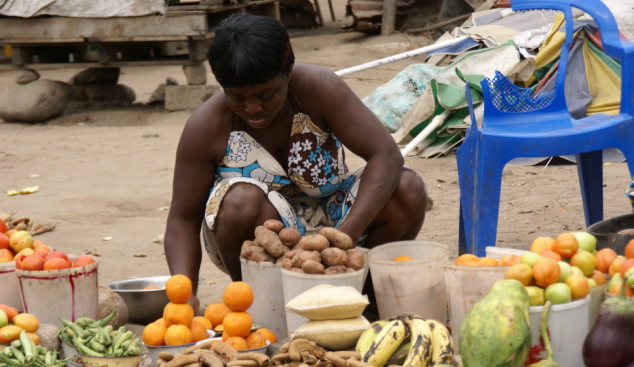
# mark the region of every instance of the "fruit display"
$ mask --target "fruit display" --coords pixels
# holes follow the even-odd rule
[[[39,329],[39,321],[34,315],[26,313],[18,314],[17,309],[4,305],[0,304],[0,344],[10,344],[15,341],[19,340],[20,334],[24,331],[27,337],[33,341],[36,346],[40,344],[40,339],[37,333]]]
[[[5,214],[0,212],[0,263],[15,261],[19,254],[27,256],[39,251],[44,253],[48,253],[52,250],[39,240],[33,239],[34,235],[43,233],[52,230],[55,226],[46,227],[41,225],[33,226],[33,220],[29,218],[12,218],[15,213]]]
[[[36,367],[63,367],[70,358],[66,359],[59,359],[57,349],[52,352],[43,347],[36,345],[25,330],[22,330],[16,339],[11,342],[11,345],[0,351],[0,365],[4,366],[19,367],[33,366]]]
[[[357,343],[356,350],[360,357],[359,361],[375,367],[398,365],[418,367],[433,366],[453,363],[454,352],[452,339],[448,329],[440,322],[433,320],[425,320],[418,316],[410,313],[401,315],[388,320],[376,321],[362,334]]]
[[[286,270],[302,273],[317,274],[339,274],[349,272],[355,272],[363,269],[365,260],[363,254],[355,248],[355,245],[349,236],[333,228],[322,228],[318,234],[302,237],[298,230],[291,228],[285,228],[282,222],[275,220],[267,220],[264,225],[256,228],[254,241],[245,241],[242,246],[240,254],[241,258],[256,262],[269,262],[279,264]]]
[[[513,265],[507,260],[512,258],[506,256],[499,261],[489,257],[479,258],[477,256],[469,254],[462,254],[454,263],[455,265],[462,266],[477,266],[475,267],[484,266],[504,266]],[[513,254],[509,256],[513,256],[512,260],[516,259]]]

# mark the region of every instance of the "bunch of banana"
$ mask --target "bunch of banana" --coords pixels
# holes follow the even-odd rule
[[[375,321],[360,337],[355,350],[362,356],[362,361],[374,367],[379,367],[396,365],[420,367],[436,366],[453,363],[453,343],[449,330],[441,323],[434,320],[425,320],[414,314],[403,314],[388,320]]]

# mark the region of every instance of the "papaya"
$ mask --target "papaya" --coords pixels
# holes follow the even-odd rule
[[[474,305],[467,314],[460,327],[459,334],[459,346],[463,367],[523,367],[529,354],[531,346],[531,333],[529,319],[530,298],[524,286],[517,280],[510,279],[499,281],[493,286],[488,295]]]

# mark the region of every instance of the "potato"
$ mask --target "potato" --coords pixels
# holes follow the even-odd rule
[[[301,239],[299,243],[304,251],[316,251],[320,252],[329,247],[330,245],[328,241],[324,236],[318,234],[316,235],[312,235],[306,236]]]
[[[326,267],[341,265],[345,265],[348,258],[345,251],[343,251],[338,248],[333,247],[329,247],[321,252],[321,256],[322,262]]]
[[[295,245],[290,248],[291,251],[302,250],[304,250],[301,247],[301,246],[299,243]]]
[[[341,274],[346,273],[346,267],[342,265],[337,265],[339,266],[328,267],[330,268],[325,269],[324,274],[328,275],[335,274]]]
[[[348,235],[337,230],[333,228],[322,228],[319,233],[321,235],[327,238],[332,246],[336,247],[344,251],[356,247],[356,241],[353,243],[352,239]]]
[[[289,270],[297,273],[305,273],[305,271],[303,269],[294,267]]]
[[[291,262],[292,266],[292,267],[297,268],[301,268],[302,262],[299,255],[301,254],[299,253],[297,253],[293,258]]]
[[[302,238],[300,233],[297,229],[291,228],[285,228],[280,231],[278,235],[280,240],[284,246],[291,247],[292,247],[298,243],[299,243],[300,239]]]
[[[56,326],[48,324],[39,324],[38,335],[40,339],[40,343],[39,345],[47,349],[47,351],[61,350],[61,340],[57,336],[58,329]]]
[[[282,259],[281,266],[283,269],[290,270],[292,269],[292,260],[286,259]]]
[[[302,265],[302,270],[307,273],[312,274],[323,274],[324,272],[324,266],[320,263],[310,260],[306,260]]]
[[[346,268],[351,268],[355,270],[359,270],[363,269],[365,261],[364,254],[357,250],[348,250],[347,253],[348,258],[345,264]]]
[[[276,220],[268,220],[264,222],[263,226],[272,231],[276,233],[278,233],[284,228],[284,224],[280,221]]]
[[[127,323],[128,319],[128,309],[122,298],[108,287],[101,284],[98,289],[98,302],[99,306],[98,315],[98,319],[102,319],[109,315],[113,311],[117,312],[107,325],[112,325],[115,330]]]
[[[297,255],[299,256],[299,257],[302,263],[302,264],[306,261],[311,260],[320,263],[322,262],[321,257],[319,252],[315,251],[303,251]]]
[[[290,250],[285,254],[281,257],[287,259],[292,260],[296,254],[302,251],[303,250]]]
[[[248,248],[254,246],[254,245],[253,241],[247,240],[248,241],[244,241],[242,246],[241,249],[240,256],[241,258],[248,259],[248,255],[247,252]]]
[[[268,253],[276,258],[278,258],[288,252],[288,247],[283,246],[279,238],[276,233],[270,230],[263,226],[258,226],[255,231],[256,241],[264,247]]]
[[[257,263],[264,262],[268,262],[275,263],[275,258],[268,254],[264,248],[256,246],[250,246],[246,251],[248,260],[253,261]]]

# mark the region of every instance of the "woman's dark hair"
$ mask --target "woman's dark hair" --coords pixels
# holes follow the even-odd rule
[[[279,74],[288,72],[294,63],[294,56],[287,31],[281,23],[273,18],[248,14],[234,14],[222,21],[219,27],[215,31],[215,36],[210,44],[209,53],[209,62],[213,73],[216,79],[222,87],[238,87],[267,83]]]

